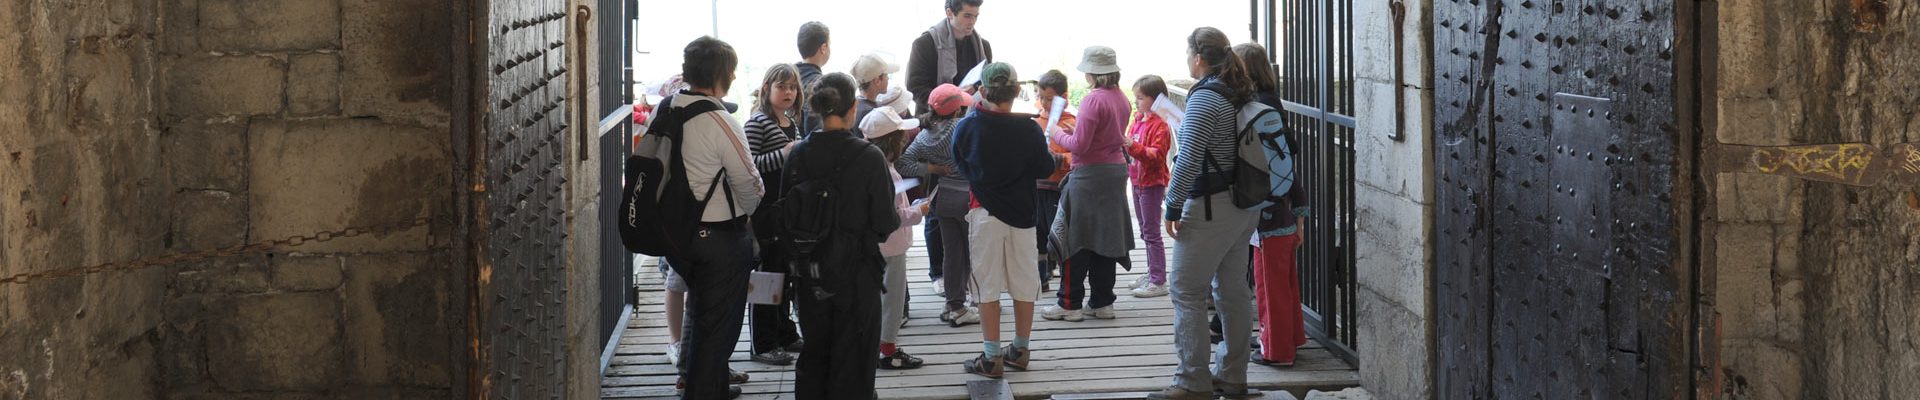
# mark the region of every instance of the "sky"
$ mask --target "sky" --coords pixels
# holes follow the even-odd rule
[[[828,72],[846,72],[861,54],[874,52],[890,58],[904,70],[891,77],[894,86],[905,86],[905,67],[913,39],[944,18],[942,0],[641,0],[636,35],[635,76],[643,85],[657,82],[679,72],[683,46],[699,36],[714,35],[732,45],[741,57],[737,78],[727,100],[751,105],[750,94],[760,82],[763,71],[770,65],[800,61],[796,42],[799,25],[810,20],[824,22],[831,30],[833,56],[823,68]],[[984,0],[976,30],[993,45],[996,61],[1012,63],[1021,79],[1034,79],[1047,69],[1060,69],[1076,82],[1081,75],[1073,70],[1086,46],[1103,45],[1115,48],[1125,83],[1150,72],[1171,80],[1187,77],[1184,39],[1196,27],[1211,26],[1220,29],[1237,42],[1252,41],[1247,0],[1107,0]]]

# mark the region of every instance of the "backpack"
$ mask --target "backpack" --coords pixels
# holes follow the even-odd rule
[[[829,174],[803,179],[787,178],[788,182],[800,182],[787,188],[772,210],[776,228],[778,245],[783,247],[792,258],[791,272],[797,277],[815,279],[830,279],[834,271],[821,269],[821,262],[845,261],[846,244],[836,240],[841,198],[846,197],[840,191],[842,173],[850,163],[850,151],[824,158],[814,157],[798,157],[803,152],[812,153],[820,150],[804,149],[804,145],[796,148],[785,170],[790,175],[802,173],[805,169],[799,163],[807,159],[824,159],[841,161]],[[872,143],[864,143],[870,148]]]
[[[725,176],[724,169],[718,173],[702,198],[695,198],[690,186],[682,156],[684,140],[684,124],[696,116],[722,108],[711,101],[698,101],[683,107],[671,107],[675,99],[669,95],[656,109],[656,115],[647,134],[640,139],[637,150],[625,160],[618,230],[624,245],[629,251],[652,256],[684,257],[707,204]],[[732,194],[729,186],[726,190],[727,200],[732,204]]]
[[[1235,173],[1231,176],[1229,189],[1234,206],[1243,209],[1263,209],[1282,201],[1291,188],[1296,177],[1293,162],[1293,153],[1287,141],[1291,134],[1280,111],[1258,101],[1249,101],[1238,109],[1237,117],[1236,149],[1234,156]],[[1214,161],[1214,154],[1208,153],[1203,167],[1216,173],[1220,172]],[[1195,88],[1225,93],[1214,81]],[[1211,218],[1211,202],[1207,202],[1206,214]]]

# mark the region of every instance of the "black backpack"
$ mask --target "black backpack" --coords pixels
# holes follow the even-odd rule
[[[624,170],[625,181],[622,191],[618,229],[625,247],[632,252],[653,256],[678,257],[687,255],[686,249],[693,236],[708,201],[712,199],[716,188],[722,187],[725,170],[720,171],[702,198],[695,198],[690,186],[682,156],[684,140],[684,124],[696,116],[721,109],[720,105],[710,101],[698,101],[683,107],[670,107],[675,98],[669,96],[661,102],[647,134],[641,138],[636,151],[626,159]],[[732,204],[731,187],[725,189],[728,202]]]
[[[774,208],[779,243],[792,257],[791,271],[798,277],[816,279],[833,279],[835,270],[821,270],[821,262],[845,261],[850,249],[846,240],[836,240],[841,199],[846,195],[840,193],[843,172],[858,152],[843,150],[824,158],[814,157],[799,157],[801,153],[812,153],[826,149],[809,149],[802,145],[796,149],[785,170],[790,175],[806,172],[801,162],[812,158],[840,161],[829,174],[796,179],[789,177],[786,182],[799,182],[788,187]],[[868,147],[873,147],[872,143],[864,143]]]

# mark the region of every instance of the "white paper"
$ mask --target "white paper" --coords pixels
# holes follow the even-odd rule
[[[920,178],[906,178],[895,183],[895,194],[902,193],[920,185]]]
[[[1167,95],[1163,94],[1156,98],[1152,106],[1151,111],[1158,115],[1167,122],[1170,127],[1177,128],[1184,118],[1184,110],[1179,106],[1173,103]]]
[[[987,63],[986,61],[982,61],[970,70],[967,73],[958,86],[963,89],[980,82],[981,81],[984,67]]]
[[[783,294],[784,282],[784,273],[753,271],[750,276],[748,300],[750,304],[775,305],[779,304]]]
[[[1051,106],[1049,112],[1048,121],[1052,126],[1048,127],[1050,132],[1056,130],[1061,120],[1067,101],[1064,97],[1054,96],[1051,100]]]

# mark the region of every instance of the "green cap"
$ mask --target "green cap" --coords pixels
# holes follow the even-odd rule
[[[1019,85],[1014,68],[1009,64],[1001,62],[994,62],[984,67],[981,77],[982,87],[1010,87]]]

